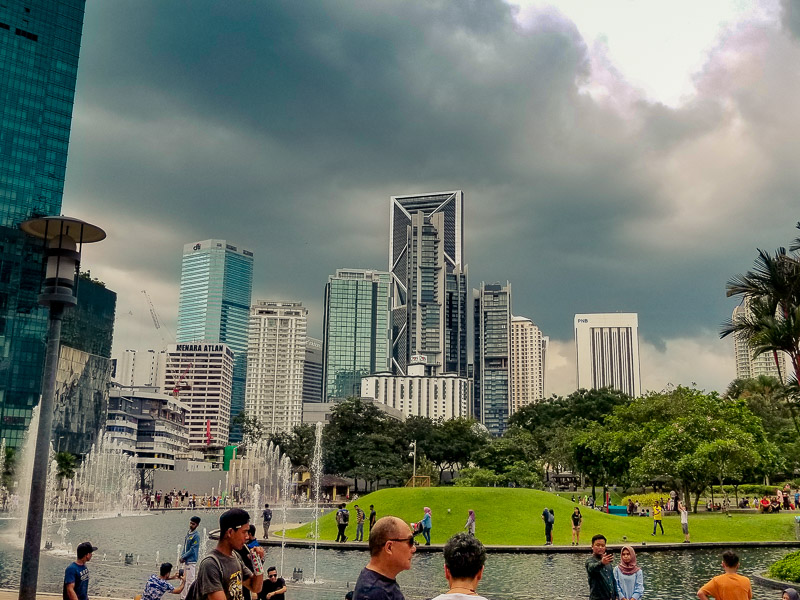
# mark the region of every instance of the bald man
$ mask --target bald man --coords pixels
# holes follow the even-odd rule
[[[353,600],[405,600],[396,581],[397,574],[411,568],[411,557],[417,551],[413,534],[409,525],[398,517],[388,516],[379,519],[371,530],[369,536],[370,561],[361,572],[355,587]]]

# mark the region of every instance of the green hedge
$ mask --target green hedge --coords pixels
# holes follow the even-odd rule
[[[797,583],[800,582],[800,550],[787,555],[770,566],[768,572],[770,577],[784,581]]]

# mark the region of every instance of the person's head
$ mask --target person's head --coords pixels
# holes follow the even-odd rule
[[[160,576],[163,577],[169,575],[172,570],[173,566],[170,562],[165,562],[161,564],[160,569]]]
[[[445,570],[454,579],[469,579],[480,578],[486,559],[486,552],[482,543],[474,536],[464,533],[457,533],[449,539],[444,548]]]
[[[424,513],[427,514],[431,514],[431,510],[428,506],[424,507]]]
[[[382,568],[393,576],[400,572],[411,568],[411,557],[416,551],[416,547],[411,529],[408,524],[401,519],[391,516],[386,516],[378,520],[369,535],[370,562],[379,563]]]
[[[351,590],[350,592],[349,590],[345,596],[345,600],[353,600],[354,594],[355,593]]]
[[[270,505],[267,503],[265,505],[265,509],[268,509]]]
[[[238,550],[245,544],[247,536],[249,533],[249,514],[245,510],[238,508],[233,508],[223,512],[219,519],[220,530],[219,535],[219,544],[226,544],[232,548]]]
[[[248,542],[256,538],[256,527],[254,524],[250,524],[248,531]]]
[[[622,550],[621,549],[620,558],[622,562],[628,564],[628,563],[635,564],[636,562],[636,554],[634,549],[630,546],[625,545]]]
[[[278,573],[277,575],[277,570],[275,566],[272,566],[267,569],[267,573],[266,578],[271,581],[277,581]]]
[[[592,537],[592,548],[593,554],[597,555],[601,555],[605,553],[607,540],[603,534],[597,534]]]
[[[800,600],[800,594],[793,588],[788,588],[783,591],[782,596],[782,600]]]
[[[83,542],[77,546],[76,553],[78,561],[79,560],[87,561],[91,560],[93,552],[97,550],[97,547],[93,546],[91,542]]]
[[[194,516],[192,517],[191,517],[189,526],[191,531],[194,531],[198,526],[202,519],[198,516]]]
[[[551,508],[549,509],[548,510],[550,514],[550,515],[554,515],[554,509]]]
[[[340,503],[339,507],[340,509],[344,509],[346,506],[346,504],[344,503]]]
[[[579,515],[580,513],[579,507],[575,506],[574,509],[574,514]]]
[[[731,550],[725,551],[722,556],[723,565],[730,569],[737,569],[739,565],[739,558],[737,554]]]
[[[371,504],[369,507],[371,510],[374,508],[374,505]]]
[[[355,508],[356,510],[359,509],[359,505],[357,504],[355,504],[354,506],[354,510]]]

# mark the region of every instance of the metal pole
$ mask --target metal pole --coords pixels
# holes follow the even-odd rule
[[[59,302],[50,304],[49,313],[48,332],[42,388],[42,395],[39,408],[39,420],[32,477],[28,515],[24,545],[20,583],[19,600],[36,600],[44,508],[52,424],[53,420],[55,387],[58,365],[61,326],[64,305]]]
[[[413,462],[412,483],[412,487],[415,487],[416,481],[416,460],[417,448],[417,444],[416,439],[413,443]]]

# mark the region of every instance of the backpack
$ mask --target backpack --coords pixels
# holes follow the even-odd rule
[[[222,579],[223,570],[220,562],[218,558],[212,554],[209,554],[202,559],[198,564],[197,569],[196,578],[189,587],[187,591],[186,600],[201,600],[197,591],[197,582],[199,578],[200,570],[203,563],[208,559],[212,559],[216,564],[220,572],[221,578]],[[237,552],[232,553],[237,559],[239,563],[240,569],[244,566]]]
[[[349,511],[346,509],[342,509],[341,514],[342,512],[342,524],[347,525],[349,524]]]
[[[546,519],[546,523],[551,524],[555,523],[554,522],[554,514],[548,511],[548,513]]]
[[[342,509],[339,509],[336,514],[335,516],[335,520],[337,524],[342,524],[344,523],[343,518],[343,513]]]

